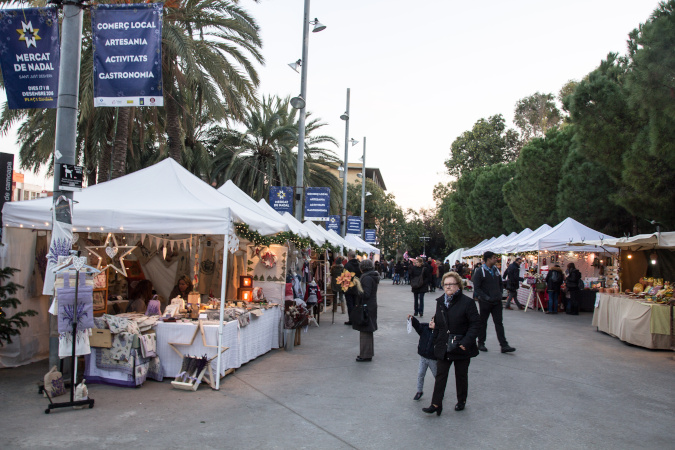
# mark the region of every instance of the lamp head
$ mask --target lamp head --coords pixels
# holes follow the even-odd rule
[[[303,60],[299,59],[296,61],[288,64],[288,65],[290,68],[299,73],[298,68],[300,68],[302,65],[302,61]]]
[[[365,196],[368,197],[366,196],[370,196],[373,194],[370,192],[366,192]]]
[[[341,116],[340,114],[340,119],[345,121],[349,120],[349,114],[346,112],[344,112]]]
[[[319,22],[317,18],[314,19],[314,20],[309,23],[315,26],[314,27],[312,31],[312,32],[316,33],[322,31],[326,28],[326,26]]]
[[[350,141],[352,144],[352,146],[354,146],[358,144],[359,142],[359,141],[352,138],[351,137]]]
[[[299,95],[300,96],[294,97],[290,100],[290,102],[292,107],[296,109],[304,109],[306,105],[306,102],[303,97]]]

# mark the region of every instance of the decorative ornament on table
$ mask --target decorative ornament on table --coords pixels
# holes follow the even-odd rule
[[[264,301],[264,297],[262,287],[254,287],[253,289],[252,300],[257,302]]]
[[[273,252],[269,251],[267,251],[260,256],[260,259],[263,265],[268,268],[274,268],[277,262],[277,257]]]

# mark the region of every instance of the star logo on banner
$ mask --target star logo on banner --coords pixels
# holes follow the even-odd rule
[[[17,33],[19,33],[19,41],[25,41],[27,48],[33,47],[37,47],[36,42],[37,40],[41,40],[41,38],[38,34],[40,29],[34,29],[30,20],[26,23],[22,21],[22,29],[16,29]]]
[[[280,199],[284,199],[286,196],[285,192],[283,191],[278,191],[277,193],[277,197]]]
[[[127,278],[127,274],[123,259],[130,254],[137,246],[119,246],[117,240],[113,233],[109,233],[103,245],[95,246],[89,246],[85,247],[89,252],[98,258],[98,262],[96,268],[100,270],[106,270],[107,268],[111,268]],[[101,268],[105,260],[107,264],[108,259],[112,262]]]

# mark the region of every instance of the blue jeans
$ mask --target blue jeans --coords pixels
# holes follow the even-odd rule
[[[548,311],[551,312],[557,312],[558,308],[558,305],[559,291],[548,291],[549,300],[548,301]]]
[[[416,314],[423,315],[424,305],[424,297],[425,293],[424,292],[416,293],[414,291],[414,313]]]
[[[400,284],[400,274],[396,274],[398,273],[394,274],[393,278],[393,282],[398,284],[399,282]]]

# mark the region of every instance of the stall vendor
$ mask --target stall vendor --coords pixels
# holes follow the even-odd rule
[[[146,311],[148,303],[153,296],[153,289],[152,282],[148,280],[139,281],[130,297],[131,300],[128,306],[126,312],[132,312],[144,314]]]
[[[184,275],[180,277],[177,284],[173,289],[168,299],[169,303],[176,297],[181,297],[187,304],[188,300],[188,294],[193,291],[193,286],[189,277]]]

